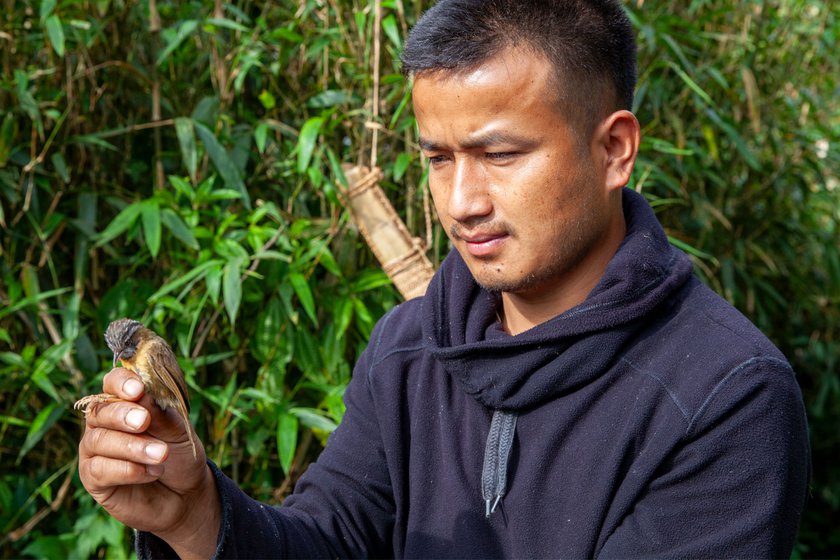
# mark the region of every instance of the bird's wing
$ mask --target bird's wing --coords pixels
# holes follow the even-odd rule
[[[153,361],[153,367],[158,368],[161,373],[165,372],[169,375],[161,375],[162,380],[169,391],[176,396],[180,396],[179,401],[183,402],[186,412],[190,411],[189,396],[185,381],[185,377],[173,352],[163,339],[160,339],[155,347],[158,351],[152,353],[149,360]]]
[[[154,346],[154,350],[150,352],[148,357],[149,365],[157,371],[161,380],[168,390],[175,398],[175,408],[184,421],[192,448],[194,457],[197,454],[194,431],[189,419],[189,398],[183,373],[171,349],[162,338],[160,338]]]

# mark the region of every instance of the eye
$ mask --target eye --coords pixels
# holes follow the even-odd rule
[[[433,166],[437,166],[446,162],[449,158],[444,155],[435,155],[431,156],[427,156],[429,164]]]
[[[485,157],[490,160],[498,162],[502,162],[510,160],[516,157],[519,154],[516,152],[512,152],[508,151],[506,152],[486,152]]]

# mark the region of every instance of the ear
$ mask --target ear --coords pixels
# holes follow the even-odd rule
[[[623,187],[629,182],[636,159],[640,141],[640,126],[634,114],[626,110],[621,110],[613,113],[600,123],[596,129],[593,139],[595,143],[594,147],[603,164],[604,182],[605,188],[609,191],[614,191]]]

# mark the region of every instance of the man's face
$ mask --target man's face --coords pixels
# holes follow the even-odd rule
[[[437,213],[455,248],[459,251],[476,280],[487,289],[524,296],[539,296],[579,284],[594,261],[602,260],[607,229],[615,226],[615,207],[604,184],[603,165],[587,138],[577,140],[569,122],[558,112],[556,94],[552,91],[551,66],[543,59],[525,51],[509,49],[476,69],[462,74],[440,73],[420,74],[414,81],[413,98],[423,151],[429,159],[429,182]]]

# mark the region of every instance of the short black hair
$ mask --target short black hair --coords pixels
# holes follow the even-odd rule
[[[417,77],[425,72],[459,72],[472,70],[510,47],[522,47],[546,58],[553,66],[561,111],[582,125],[592,124],[615,110],[632,108],[636,77],[636,44],[634,30],[619,0],[441,0],[422,16],[410,33],[401,57],[404,75]]]

